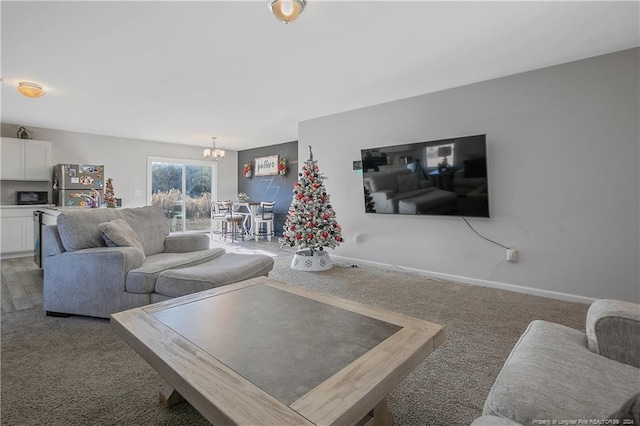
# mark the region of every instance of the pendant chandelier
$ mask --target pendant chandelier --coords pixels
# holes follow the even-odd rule
[[[303,12],[306,4],[306,0],[268,0],[268,8],[278,20],[286,24],[297,19],[299,15]]]
[[[208,148],[203,150],[203,154],[204,158],[209,160],[216,161],[220,159],[225,157],[225,150],[216,148],[215,144],[216,144],[217,137],[212,137],[212,148]]]

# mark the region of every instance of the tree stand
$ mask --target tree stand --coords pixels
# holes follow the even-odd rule
[[[328,252],[315,250],[312,254],[311,250],[302,250],[295,253],[291,265],[291,269],[303,271],[322,271],[332,269],[332,262]]]

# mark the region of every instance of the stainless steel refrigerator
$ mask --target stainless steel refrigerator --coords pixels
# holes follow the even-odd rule
[[[87,208],[96,207],[100,207],[104,198],[104,166],[100,165],[74,164],[58,164],[53,169],[53,201],[57,206],[72,207],[83,207]]]

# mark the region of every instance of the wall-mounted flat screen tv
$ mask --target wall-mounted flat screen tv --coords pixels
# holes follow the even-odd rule
[[[361,150],[365,209],[367,213],[384,214],[465,216],[474,217],[489,217],[489,195],[487,173],[487,157],[486,134],[455,138],[371,148]]]

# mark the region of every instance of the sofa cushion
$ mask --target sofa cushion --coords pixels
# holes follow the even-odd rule
[[[606,418],[637,392],[640,379],[640,370],[632,366],[615,361],[591,352],[587,347],[586,334],[578,330],[545,321],[533,321],[516,344],[495,381],[485,403],[483,414],[510,418],[524,424],[531,424],[534,419],[601,419]]]
[[[425,194],[429,193],[437,189],[433,187],[429,187],[427,188],[422,188],[412,191],[405,192],[392,194],[392,196],[388,199],[387,203],[390,204],[390,213],[399,213],[399,202],[405,199],[419,196]]]
[[[447,214],[453,212],[457,206],[457,194],[430,187],[431,191],[412,197],[400,199],[398,205],[398,212],[401,214]]]
[[[156,282],[155,292],[170,297],[177,297],[261,276],[266,276],[273,267],[274,261],[271,257],[259,254],[246,254],[228,253],[209,261],[191,267],[167,270],[161,273]]]
[[[134,247],[143,250],[142,246],[138,237],[134,230],[131,227],[124,219],[118,218],[111,221],[99,224],[98,227],[107,246],[112,247]]]
[[[65,250],[72,251],[89,248],[106,246],[98,226],[101,223],[107,222],[117,218],[122,218],[130,225],[138,236],[144,251],[147,256],[163,252],[164,248],[164,239],[169,231],[169,225],[162,212],[162,208],[155,206],[144,206],[146,207],[115,209],[106,208],[65,210],[58,216],[57,222],[59,234]]]
[[[166,237],[165,240],[165,245],[164,252],[169,253],[181,253],[208,249],[211,241],[209,234],[174,234]]]
[[[126,220],[136,233],[141,241],[145,254],[148,256],[164,252],[164,243],[165,237],[169,234],[170,226],[168,221],[165,217],[161,208],[156,206],[145,206],[145,207],[121,209],[122,218]]]
[[[89,248],[102,247],[106,246],[98,226],[100,223],[107,222],[120,217],[117,209],[108,209],[91,209],[63,210],[57,218],[57,225],[61,241],[66,251],[74,251]]]
[[[165,270],[175,268],[183,268],[206,262],[224,254],[225,250],[221,248],[210,249],[183,253],[161,253],[154,255],[148,256],[142,266],[138,268],[130,270],[126,278],[126,291],[134,293],[150,293],[154,292],[157,277]]]

